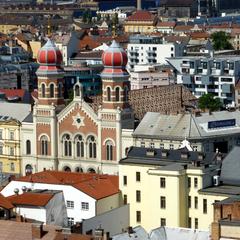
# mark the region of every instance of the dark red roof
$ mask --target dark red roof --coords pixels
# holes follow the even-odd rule
[[[0,93],[5,93],[5,94],[7,98],[12,97],[18,97],[23,98],[25,94],[26,91],[23,89],[0,89]]]
[[[5,197],[1,194],[0,195],[0,207],[2,207],[2,208],[10,210],[10,209],[14,208],[14,207],[11,202],[12,201],[10,201]]]
[[[137,11],[132,15],[127,18],[127,21],[153,21],[155,18],[155,16],[151,13],[149,11],[141,10],[139,11]]]

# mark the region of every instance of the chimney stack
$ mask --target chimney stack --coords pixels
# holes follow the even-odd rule
[[[32,238],[35,239],[41,239],[43,237],[44,233],[43,228],[43,224],[33,223],[32,226]]]
[[[142,5],[141,7],[142,2],[141,1],[143,0],[137,0],[137,9],[138,11],[142,10]]]

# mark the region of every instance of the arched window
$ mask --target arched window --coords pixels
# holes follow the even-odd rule
[[[107,141],[106,144],[106,156],[107,160],[113,160],[113,145],[111,141]]]
[[[50,98],[54,98],[54,84],[50,84]]]
[[[115,97],[116,95],[116,101],[120,101],[120,88],[118,86],[116,89],[115,95],[116,93]]]
[[[88,140],[88,146],[89,154],[89,158],[96,158],[96,141],[94,136],[90,136]]]
[[[72,144],[71,139],[69,134],[65,134],[63,137],[63,142],[64,156],[72,156]]]
[[[83,139],[81,135],[78,135],[76,138],[76,156],[79,157],[84,157],[84,143]]]
[[[45,98],[45,92],[46,92],[45,88],[45,84],[43,83],[42,82],[41,89],[42,98]]]
[[[90,168],[86,171],[89,173],[96,173],[95,169],[91,168]]]
[[[33,168],[30,164],[27,164],[25,167],[25,174],[28,175],[32,174]]]
[[[128,100],[128,87],[125,86],[124,89],[124,101],[127,102]]]
[[[15,165],[16,164],[12,163],[10,165],[10,171],[15,171]]]
[[[82,174],[83,170],[81,167],[76,167],[75,170],[75,172],[81,172]]]
[[[110,87],[107,87],[107,101],[111,101],[111,91]]]
[[[26,143],[26,154],[29,154],[27,155],[31,154],[31,144],[30,140],[27,140]]]
[[[41,155],[48,155],[48,140],[47,136],[42,136],[41,139],[40,143],[41,141]]]
[[[79,85],[76,85],[75,88],[75,96],[78,97],[80,96],[80,90]]]
[[[67,166],[66,165],[63,169],[63,171],[67,172],[71,172],[71,168]]]
[[[59,83],[58,86],[58,97],[62,97],[62,83]]]

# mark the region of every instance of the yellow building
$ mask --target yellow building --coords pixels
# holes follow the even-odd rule
[[[13,119],[9,117],[2,117],[0,120],[0,172],[3,173],[20,174],[20,168],[21,170],[20,164],[21,164],[20,143],[20,131],[21,123],[17,120]]]
[[[149,149],[134,147],[128,152],[128,157],[120,161],[119,172],[120,190],[121,188],[124,203],[130,203],[130,225],[135,226],[140,225],[149,231],[160,226],[166,225],[170,227],[181,227],[198,228],[202,230],[208,230],[213,218],[213,202],[225,199],[230,194],[219,194],[201,190],[211,186],[214,178],[218,179],[217,170],[221,161],[222,155],[215,153],[205,153],[189,151],[185,148],[179,150]]]
[[[140,11],[136,11],[133,15],[129,16],[125,22],[124,23],[124,29],[126,33],[150,33],[154,32],[154,29],[157,23],[157,19],[154,15],[147,11],[141,10]]]

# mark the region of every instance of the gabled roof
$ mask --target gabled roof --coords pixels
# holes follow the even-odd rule
[[[14,208],[13,204],[10,202],[12,201],[10,201],[5,197],[1,194],[0,195],[0,207],[2,207],[2,208],[10,210],[10,209]]]
[[[42,207],[46,206],[51,199],[53,198],[54,194],[55,193],[41,193],[28,192],[18,195],[14,195],[7,197],[7,200],[11,202],[11,204],[18,206],[19,205],[37,206]]]
[[[118,176],[109,175],[105,175],[90,173],[75,173],[71,172],[53,171],[47,170],[49,171],[45,171],[33,174],[29,176],[20,177],[16,181],[28,182],[39,183],[51,184],[64,185],[69,185],[74,187],[88,195],[97,200],[113,195],[119,192]]]
[[[141,11],[137,11],[132,15],[127,18],[127,21],[153,21],[155,18],[155,16],[151,13],[149,11],[143,10],[139,10]]]

